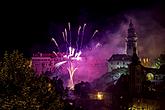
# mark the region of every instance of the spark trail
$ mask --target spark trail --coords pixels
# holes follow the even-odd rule
[[[59,47],[55,39],[53,37],[52,40],[55,44],[57,47],[58,49]]]
[[[75,72],[77,69],[78,68],[74,67],[72,62],[70,62],[70,66],[67,68],[70,76],[69,86],[71,89],[75,89],[74,88],[73,76]]]
[[[54,50],[53,52],[57,57],[57,54]]]
[[[95,31],[92,36],[91,39],[92,40],[95,35],[98,31],[99,30],[95,30]]]
[[[86,24],[84,23],[82,32],[82,36],[80,48],[81,50],[83,43],[83,39],[85,30]]]
[[[65,27],[65,39],[68,44],[67,37],[67,29]]]
[[[76,49],[77,53],[79,48],[78,46],[78,43],[80,34],[81,26],[79,26],[78,30],[78,34],[76,44],[77,51]]]
[[[60,62],[55,64],[55,66],[56,68],[66,63],[68,61],[62,61]]]
[[[69,77],[69,79],[68,88],[69,86],[72,90],[74,87],[74,81],[73,77],[77,69],[78,69],[77,64],[78,62],[82,60],[81,56],[82,52],[81,50],[83,46],[83,37],[85,36],[85,32],[86,24],[84,23],[83,27],[81,26],[80,25],[77,31],[76,44],[76,48],[74,48],[72,47],[72,43],[71,39],[72,41],[71,26],[69,21],[68,23],[68,28],[65,28],[63,32],[62,31],[62,36],[64,41],[66,44],[67,51],[65,53],[67,54],[63,55],[64,60],[55,64],[56,69],[57,68],[63,65],[64,64],[68,63],[68,66],[66,68],[68,71],[70,79]],[[55,39],[53,37],[52,40],[58,48],[59,48],[59,47]],[[92,38],[93,38],[98,30],[97,30],[93,33]],[[53,52],[57,57],[57,54],[54,50]],[[69,38],[69,44],[68,42],[68,36]],[[69,48],[68,46],[69,45]]]
[[[71,41],[71,29],[70,22],[68,22],[69,33],[70,37],[70,46],[72,46]]]
[[[65,42],[66,42],[65,35],[63,31],[62,34],[62,35]]]

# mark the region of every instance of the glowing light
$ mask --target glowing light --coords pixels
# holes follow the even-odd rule
[[[93,38],[98,31],[99,30],[95,30],[95,31],[92,36],[91,39],[93,39]]]
[[[50,82],[48,85],[48,87],[51,87],[52,86]]]
[[[73,56],[75,51],[75,50],[76,49],[72,48],[71,56]]]
[[[139,60],[141,61],[141,57]]]
[[[71,44],[72,35],[71,34],[71,26],[69,21],[68,23],[68,27],[63,29],[65,30],[62,33],[63,40],[64,40],[66,44],[66,48],[67,50],[65,54],[64,56],[63,54],[63,61],[56,63],[55,66],[57,68],[61,66],[66,63],[68,63],[64,66],[68,66],[66,68],[68,71],[70,77],[68,87],[73,88],[74,88],[74,84],[73,77],[77,69],[78,69],[77,64],[78,61],[82,60],[81,56],[82,52],[80,49],[83,47],[83,39],[85,32],[86,24],[85,22],[83,26],[80,26],[78,27],[77,36],[78,34],[77,39],[75,43],[76,43],[76,48],[73,48]],[[59,47],[55,39],[53,38],[52,37],[52,42],[53,40],[55,44],[59,49]],[[96,30],[93,35],[92,37],[96,34],[97,30]],[[57,56],[56,52],[52,52],[56,55]],[[68,42],[67,40],[69,40],[69,43]],[[68,43],[69,44],[69,48],[68,45]],[[69,36],[69,39],[68,38]]]
[[[83,42],[84,33],[85,31],[86,23],[84,23],[82,33],[82,40],[81,38],[80,50],[82,48]]]
[[[70,37],[70,47],[72,45],[71,42],[71,29],[70,22],[68,22],[68,25]]]
[[[78,36],[79,36],[81,28],[81,26],[79,26],[78,31]]]
[[[100,47],[102,45],[99,43],[97,43],[95,47],[96,48]]]
[[[55,39],[53,37],[52,40],[55,44],[58,48],[59,47]]]
[[[150,59],[146,58],[146,62],[149,62],[149,60]]]
[[[67,31],[65,27],[65,38],[66,42],[68,42],[67,39]]]
[[[143,60],[144,63],[146,63],[145,57]]]
[[[69,86],[72,90],[74,87],[73,76],[75,72],[75,71],[78,69],[74,67],[72,63],[73,62],[70,62],[70,66],[67,68],[70,76],[70,79]]]
[[[104,95],[103,94],[102,92],[98,92],[97,94],[97,98],[98,100],[102,100]]]
[[[68,25],[70,31],[70,22],[68,22]]]
[[[71,55],[72,53],[72,47],[69,47],[69,52],[68,59]]]
[[[73,48],[71,45],[71,33],[70,29],[71,31],[70,23],[68,23],[68,25],[70,36],[70,45],[68,49],[68,54],[64,55],[63,57],[67,59],[56,64],[55,65],[56,68],[59,67],[64,64],[68,62],[69,64],[68,68],[67,66],[68,73],[69,71],[70,80],[68,85],[71,89],[74,88],[73,76],[75,73],[75,72],[78,68],[73,66],[73,64],[72,60],[78,61],[82,59],[81,58],[80,56],[82,52],[78,49],[78,43],[79,37],[81,30],[81,26],[79,26],[78,31],[78,35],[76,43],[77,49]],[[65,27],[64,32],[62,32],[62,35],[65,42],[66,40],[66,43],[68,43],[67,38],[68,33],[67,31],[67,27],[66,29]],[[86,24],[84,24],[82,32],[84,36],[84,32]],[[52,39],[58,48],[58,45],[54,38],[52,38]],[[82,37],[81,46],[82,46],[83,39]],[[56,55],[57,55],[54,51],[53,53]],[[78,51],[80,52],[75,52]]]
[[[47,87],[48,87],[48,91],[51,91],[51,88],[52,86],[50,82]]]
[[[78,30],[77,34],[78,33],[77,39],[76,42],[76,47],[78,51],[79,49],[78,43],[79,39],[79,38],[81,27],[82,26],[79,26]]]
[[[66,41],[64,32],[62,32],[62,34],[64,41]]]
[[[62,65],[68,61],[62,61],[60,62],[55,64],[55,67],[58,67]]]
[[[54,50],[53,52],[57,57],[57,54]]]
[[[146,76],[147,80],[154,80],[154,75],[152,73],[148,73]]]

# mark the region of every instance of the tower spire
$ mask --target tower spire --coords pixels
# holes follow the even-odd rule
[[[130,19],[129,28],[134,28],[134,26],[132,22],[132,19]]]
[[[126,44],[127,42],[127,53],[128,55],[133,56],[134,47],[137,48],[137,37],[133,23],[131,18],[130,20],[128,31],[128,34],[126,42],[127,40]]]
[[[132,21],[132,19],[130,19],[129,28],[133,28],[134,27]]]

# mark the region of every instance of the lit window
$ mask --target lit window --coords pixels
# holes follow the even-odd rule
[[[98,92],[97,94],[97,98],[98,100],[102,100],[103,98],[103,93],[102,92]]]
[[[147,80],[154,80],[154,75],[152,73],[148,73],[146,76]]]

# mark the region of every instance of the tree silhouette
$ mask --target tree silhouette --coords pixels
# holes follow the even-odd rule
[[[81,81],[81,82],[75,85],[74,90],[75,88],[75,93],[79,96],[83,98],[87,98],[88,97],[88,93],[91,91],[91,87],[89,83],[90,82],[85,82]]]
[[[43,75],[39,76],[36,76],[32,69],[29,67],[28,60],[24,58],[22,54],[21,54],[17,51],[13,51],[13,53],[9,53],[5,52],[4,56],[1,62],[0,63],[0,109],[32,109],[55,110],[63,110],[64,104],[62,98],[57,92],[54,85],[53,81],[47,77]]]

